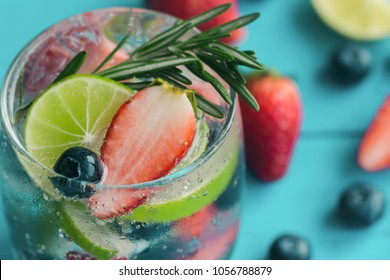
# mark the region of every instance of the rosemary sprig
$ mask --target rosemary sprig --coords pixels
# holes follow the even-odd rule
[[[222,84],[219,79],[215,77],[204,68],[203,63],[212,69],[254,109],[259,111],[259,106],[256,100],[245,86],[245,79],[238,70],[238,66],[244,66],[260,71],[263,67],[256,59],[255,52],[250,50],[241,51],[237,48],[220,42],[219,39],[229,36],[231,32],[252,22],[259,17],[258,13],[249,14],[200,33],[193,32],[193,28],[221,14],[230,8],[231,4],[225,4],[185,20],[179,20],[170,28],[154,37],[134,51],[130,59],[102,71],[101,69],[128,40],[129,33],[122,39],[115,48],[96,68],[92,73],[118,81],[137,90],[153,85],[158,84],[158,80],[162,79],[174,85],[194,93],[187,94],[192,105],[217,118],[223,118],[224,114],[222,109],[197,93],[188,89],[187,85],[191,85],[191,80],[184,76],[178,66],[183,66],[199,78],[211,84],[228,104],[232,105],[232,100],[228,91]],[[54,83],[78,71],[86,58],[86,52],[79,52],[74,58],[57,77]],[[186,40],[182,39],[186,33]]]
[[[141,79],[161,78],[174,85],[184,88],[192,82],[178,71],[176,66],[183,65],[196,76],[212,85],[226,102],[231,105],[232,101],[229,93],[220,80],[204,69],[203,64],[207,65],[215,71],[233,89],[256,110],[259,110],[258,103],[245,86],[245,79],[238,70],[238,66],[245,66],[259,71],[264,67],[256,60],[254,51],[241,51],[237,48],[223,43],[218,40],[229,35],[234,30],[252,22],[259,17],[258,13],[249,14],[200,33],[195,33],[191,36],[186,36],[186,40],[181,39],[184,34],[188,35],[191,30],[198,25],[211,19],[227,10],[231,4],[225,4],[186,20],[179,20],[170,28],[151,39],[145,44],[139,47],[132,55],[130,60],[96,74],[120,81],[135,78]],[[216,104],[206,104],[205,100],[196,95],[198,109],[202,106],[209,113],[217,117],[221,117],[222,110]]]
[[[55,79],[52,83],[53,84],[61,80],[66,77],[74,74],[77,73],[83,64],[86,58],[87,54],[85,51],[81,51],[68,63],[62,71]]]
[[[191,63],[199,61],[197,58],[187,57],[185,58],[168,58],[163,60],[155,61],[152,60],[140,65],[138,61],[134,62],[130,61],[122,68],[117,71],[113,71],[109,70],[100,72],[99,75],[119,81],[130,79],[139,76],[143,74],[148,74],[151,72],[181,65],[185,65]]]
[[[92,73],[94,74],[98,72],[115,54],[118,50],[120,50],[122,46],[126,43],[131,34],[130,35],[130,31],[126,36],[124,36],[120,42],[117,45],[112,52],[108,55],[107,56],[96,68]]]

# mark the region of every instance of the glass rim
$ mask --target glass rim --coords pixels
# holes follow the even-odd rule
[[[5,75],[0,93],[0,100],[1,122],[4,131],[13,149],[17,151],[30,162],[36,165],[41,169],[56,176],[65,178],[69,180],[74,180],[57,173],[52,169],[45,166],[35,159],[26,149],[18,137],[11,118],[11,113],[9,109],[8,98],[11,94],[16,92],[15,83],[12,78],[16,77],[20,74],[19,67],[23,65],[23,61],[28,53],[28,50],[32,48],[39,43],[42,36],[52,27],[72,18],[88,13],[111,10],[135,12],[138,13],[153,13],[168,18],[177,19],[171,15],[148,9],[140,8],[118,7],[105,8],[90,10],[70,16],[55,23],[46,28],[41,32],[30,40],[19,52],[14,58]],[[219,135],[200,157],[188,165],[178,171],[150,181],[139,183],[123,185],[109,185],[95,184],[99,188],[128,188],[139,189],[160,187],[181,179],[187,174],[199,168],[202,164],[213,156],[218,150],[224,141],[228,132],[231,128],[237,104],[237,98],[235,93],[230,88],[230,94],[232,98],[232,102],[224,119]],[[77,181],[81,183],[92,184],[89,182],[83,182]]]

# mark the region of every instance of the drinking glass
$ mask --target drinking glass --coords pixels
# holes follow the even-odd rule
[[[22,259],[227,259],[231,254],[239,227],[241,194],[244,169],[241,120],[238,101],[235,93],[231,92],[233,106],[222,106],[225,111],[225,118],[221,120],[206,117],[209,129],[207,148],[197,160],[179,170],[153,181],[131,185],[115,186],[95,185],[97,194],[111,192],[113,201],[131,193],[152,193],[145,202],[128,213],[109,219],[98,219],[86,208],[86,199],[65,198],[53,187],[52,178],[62,176],[41,164],[28,153],[24,145],[24,127],[25,111],[31,101],[50,84],[71,58],[84,48],[97,47],[104,54],[104,45],[117,44],[129,31],[131,35],[122,49],[129,54],[152,37],[173,25],[176,18],[149,10],[129,8],[109,8],[73,16],[51,27],[32,40],[17,56],[4,79],[1,95],[0,164],[0,176],[5,213],[10,229],[15,258]]]

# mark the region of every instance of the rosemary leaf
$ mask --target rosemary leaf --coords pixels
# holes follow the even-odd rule
[[[62,71],[56,78],[52,83],[53,84],[61,80],[66,77],[78,73],[76,72],[80,69],[84,62],[86,58],[87,54],[85,51],[81,51],[68,63]]]
[[[260,15],[259,13],[251,13],[253,14],[246,15],[228,22],[219,26],[209,29],[202,33],[200,34],[203,36],[208,36],[221,33],[229,33],[236,29],[237,29],[246,25],[252,22],[257,19]]]
[[[221,119],[224,117],[224,112],[216,105],[202,96],[197,93],[195,93],[196,103],[197,101],[197,107],[206,113],[214,117]]]
[[[127,82],[121,83],[124,85],[134,90],[136,90],[138,91],[150,86],[153,82],[154,81],[144,81],[140,82]]]
[[[204,70],[202,65],[199,61],[198,63],[193,63],[186,66],[193,74],[205,81],[209,82],[220,94],[223,99],[230,105],[232,105],[232,101],[228,91],[225,88],[217,78],[216,78],[208,72]]]
[[[199,61],[196,57],[187,57],[183,58],[172,58],[156,61],[158,62],[151,61],[147,64],[137,66],[133,66],[131,62],[126,63],[128,67],[126,69],[122,69],[108,73],[101,72],[99,75],[119,81],[127,79],[132,78],[137,75],[144,74],[159,70],[186,64],[193,63]],[[137,65],[137,62],[133,63]]]
[[[239,71],[237,65],[236,65],[232,63],[226,62],[225,64],[228,69],[230,69],[232,76],[240,83],[244,84],[246,83],[246,79],[245,78]]]
[[[219,73],[218,73],[231,87],[233,90],[237,92],[237,94],[241,96],[251,107],[257,111],[261,110],[260,109],[259,105],[256,100],[250,92],[245,86],[245,85],[241,83],[237,83],[235,79],[223,72]]]
[[[157,78],[160,78],[164,80],[170,84],[176,87],[183,89],[189,89],[175,80],[171,78],[171,77],[160,71],[158,71],[153,75]]]
[[[186,23],[174,26],[166,31],[155,37],[140,47],[134,52],[132,56],[134,60],[144,58],[148,56],[153,58],[153,52],[160,50],[165,47],[169,46],[170,44],[174,42],[189,30],[192,28],[191,23]]]
[[[217,42],[211,43],[211,46],[218,48],[223,51],[230,54],[230,55],[234,57],[235,61],[239,64],[244,65],[251,68],[259,70],[263,69],[263,66],[250,56],[234,48],[223,43]]]
[[[215,56],[215,58],[223,60],[234,60],[234,56],[233,56],[226,52],[218,48],[216,48],[208,46],[203,46],[201,49],[201,51],[210,53],[211,54],[214,56]]]
[[[127,41],[130,35],[130,33],[129,33],[124,37],[122,39],[117,45],[114,49],[99,65],[92,73],[94,74],[98,72],[115,54]]]
[[[216,7],[205,12],[197,15],[182,22],[185,22],[190,23],[192,27],[198,26],[200,24],[206,22],[215,17],[221,14],[231,7],[232,4],[231,3],[227,3]]]
[[[202,47],[202,46],[206,46],[212,42],[214,42],[222,38],[230,37],[231,35],[228,33],[219,33],[221,34],[217,34],[205,37],[199,37],[195,36],[188,40],[180,43],[174,47],[180,48],[182,50],[191,50]]]
[[[189,85],[193,84],[192,83],[192,81],[183,75],[179,73],[176,72],[170,68],[168,69],[166,69],[159,71],[162,72],[166,75],[176,80],[181,83]]]
[[[32,104],[34,100],[32,100],[26,104],[23,105],[17,108],[14,115],[13,120],[13,124],[16,124],[20,122],[25,116],[28,110]]]
[[[18,81],[18,85],[19,89],[18,94],[19,94],[18,103],[18,107],[21,107],[23,103],[23,93],[24,85],[23,87],[24,75],[24,68],[22,68]]]

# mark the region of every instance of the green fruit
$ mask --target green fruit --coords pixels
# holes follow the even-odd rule
[[[386,0],[312,0],[313,7],[322,20],[330,27],[340,34],[352,39],[367,41],[382,39],[390,36],[390,2]]]
[[[79,202],[65,201],[60,202],[56,202],[56,207],[59,225],[74,242],[83,249],[99,259],[111,259],[114,255],[125,256],[134,251],[135,245],[128,240],[120,237],[120,234],[107,222],[103,222],[91,216],[88,210],[83,203]]]
[[[238,163],[238,149],[230,158],[221,171],[206,182],[200,182],[195,187],[190,194],[186,194],[176,199],[164,198],[164,191],[160,194],[155,195],[161,197],[157,200],[146,203],[135,208],[130,215],[118,217],[121,219],[127,219],[142,222],[165,222],[172,221],[189,216],[216,200],[217,198],[226,188],[233,175]]]
[[[38,96],[31,106],[26,117],[24,133],[26,149],[37,161],[51,170],[57,159],[66,149],[76,146],[83,146],[98,153],[103,142],[106,131],[112,119],[122,104],[129,100],[133,95],[133,90],[114,81],[94,75],[88,75],[76,74],[64,79],[48,88]],[[54,187],[46,179],[43,185],[40,179],[38,185],[44,189],[48,194],[55,197]],[[36,167],[25,166],[27,172],[34,177],[38,171]]]

